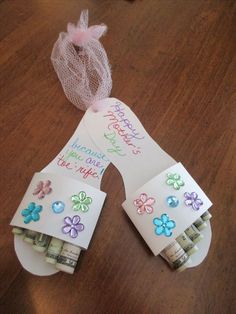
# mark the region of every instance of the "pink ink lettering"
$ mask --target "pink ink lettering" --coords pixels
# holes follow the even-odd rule
[[[63,154],[61,158],[60,155],[58,158],[57,165],[61,167],[64,167],[69,170],[74,169],[72,168],[70,163],[65,161],[63,158],[64,158],[64,156]]]
[[[97,172],[93,171],[92,168],[90,168],[88,169],[81,166],[76,172],[80,172],[79,173],[83,174],[83,178],[86,179],[90,176],[92,176],[94,178],[98,178],[98,176]]]

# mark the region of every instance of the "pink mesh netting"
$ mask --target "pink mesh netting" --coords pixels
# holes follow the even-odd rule
[[[85,110],[99,100],[109,97],[112,86],[111,71],[107,55],[101,43],[99,42],[99,38],[106,32],[107,28],[105,25],[99,25],[88,27],[88,11],[84,10],[81,14],[80,19],[76,26],[69,23],[67,27],[67,33],[62,32],[53,47],[51,58],[54,68],[57,74],[67,98],[77,107],[80,109]]]

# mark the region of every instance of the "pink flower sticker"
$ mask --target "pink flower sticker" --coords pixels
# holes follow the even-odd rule
[[[46,195],[52,192],[52,188],[50,187],[51,183],[51,181],[49,180],[44,181],[46,182],[40,181],[39,181],[38,185],[37,183],[37,187],[34,190],[33,195],[38,195],[38,199],[43,199],[45,196]]]
[[[146,193],[141,193],[139,199],[134,200],[134,204],[137,208],[137,213],[141,215],[145,213],[146,212],[147,214],[151,214],[153,211],[154,210],[152,206],[155,202],[155,199],[152,197],[148,197]]]

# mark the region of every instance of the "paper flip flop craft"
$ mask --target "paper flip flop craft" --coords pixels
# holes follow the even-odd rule
[[[74,245],[80,249],[87,249],[96,225],[106,195],[99,190],[102,176],[110,161],[117,167],[123,178],[126,194],[126,198],[122,206],[155,256],[160,254],[176,269],[180,270],[200,264],[206,256],[211,242],[211,229],[208,210],[212,203],[182,164],[176,161],[162,149],[147,133],[138,119],[125,103],[115,98],[109,98],[112,86],[111,73],[107,55],[99,39],[106,31],[106,25],[88,27],[88,11],[83,11],[77,25],[69,24],[66,33],[62,32],[53,48],[51,59],[66,96],[77,107],[87,111],[72,137],[53,161],[40,172],[35,174],[11,222],[13,226],[38,232]],[[58,271],[54,266],[45,262],[44,256],[37,253],[19,237],[15,235],[15,247],[18,258],[25,269],[37,275],[49,275]],[[198,251],[194,247],[198,239],[202,239],[198,244]],[[189,257],[191,250],[191,264]]]

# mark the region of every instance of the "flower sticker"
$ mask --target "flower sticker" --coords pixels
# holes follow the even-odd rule
[[[39,182],[33,193],[33,195],[38,195],[38,199],[43,199],[45,196],[46,195],[52,192],[52,188],[50,187],[51,183],[51,181],[49,180],[44,181],[46,182],[40,181]]]
[[[27,224],[31,222],[31,221],[35,221],[35,222],[39,220],[40,218],[39,212],[40,213],[42,211],[43,207],[41,205],[37,205],[33,202],[32,202],[30,203],[29,203],[27,208],[23,210],[22,209],[21,215],[26,218],[24,218],[24,223]]]
[[[75,238],[78,236],[78,232],[82,232],[84,229],[85,228],[83,224],[79,222],[81,221],[80,216],[76,215],[71,218],[72,217],[66,216],[64,219],[64,223],[65,223],[63,227],[62,228],[62,232],[65,234],[69,234],[71,238]]]
[[[156,227],[155,230],[156,235],[165,235],[166,237],[170,237],[172,234],[172,229],[176,227],[176,223],[172,220],[170,220],[168,215],[166,214],[162,214],[160,218],[157,218],[157,217],[153,219],[153,222]]]
[[[137,213],[141,215],[142,214],[146,213],[151,214],[153,211],[154,210],[152,206],[155,202],[155,199],[152,197],[148,197],[146,193],[142,193],[141,195],[140,193],[139,199],[134,200],[133,204],[137,207]]]
[[[89,206],[92,202],[92,198],[91,197],[87,197],[85,192],[84,191],[80,191],[78,195],[73,195],[71,198],[71,199],[73,203],[73,209],[74,211],[78,211],[81,210],[83,212],[87,212],[89,210]]]
[[[180,188],[181,187],[185,185],[183,180],[182,180],[180,175],[176,173],[174,174],[170,174],[172,173],[168,174],[167,175],[167,179],[166,181],[167,185],[172,186],[173,186],[175,190],[179,190]]]
[[[190,193],[186,192],[184,193],[185,201],[185,205],[188,206],[192,206],[193,209],[197,211],[198,210],[201,208],[199,207],[203,205],[203,201],[199,198],[198,199],[198,194],[195,192]]]

